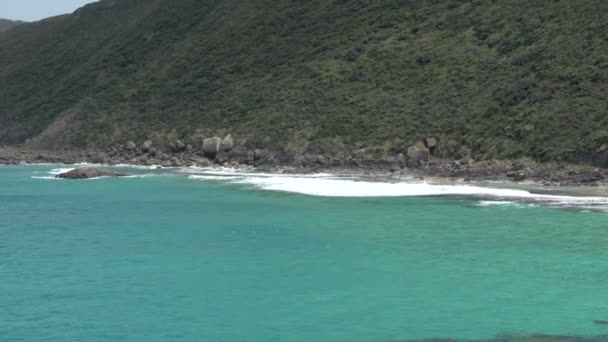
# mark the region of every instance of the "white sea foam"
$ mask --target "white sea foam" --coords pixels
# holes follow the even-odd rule
[[[30,178],[34,179],[51,180],[62,180],[59,178],[57,178],[53,176],[33,176]]]
[[[504,206],[511,205],[515,204],[515,202],[509,201],[479,201],[477,204],[477,206],[483,207],[498,206]]]
[[[122,179],[143,178],[157,177],[164,176],[175,176],[172,174],[138,174],[136,175],[131,175],[120,177]]]
[[[115,167],[128,168],[146,170],[165,169],[169,169],[167,168],[163,168],[162,166],[158,165],[141,165],[123,164],[118,164],[114,165],[101,165],[104,166]]]
[[[522,203],[514,201],[491,200],[483,200],[478,202],[477,202],[476,206],[481,207],[515,207],[519,208],[530,207],[537,207],[537,205],[532,203]]]
[[[205,175],[228,176],[245,176],[268,177],[294,177],[294,174],[261,173],[263,172],[248,172],[241,169],[220,167],[186,167],[182,168],[178,168],[178,172],[182,173],[198,175]],[[299,178],[325,178],[334,177],[334,175],[327,173],[317,173],[313,174],[303,174],[295,175]]]
[[[351,176],[341,176],[324,173],[299,175],[246,172],[242,170],[227,168],[212,168],[189,167],[185,168],[164,168],[171,173],[155,173],[131,176],[130,178],[141,178],[165,175],[185,175],[192,180],[223,182],[233,184],[243,184],[264,190],[296,193],[315,196],[338,197],[401,197],[424,196],[469,196],[484,199],[476,205],[481,206],[520,205],[524,202],[527,206],[538,204],[560,207],[576,207],[582,209],[603,210],[608,211],[608,196],[576,196],[539,194],[520,189],[509,189],[501,188],[499,183],[487,187],[462,184],[433,184],[412,179],[403,179],[391,182],[386,180],[378,181],[367,178]],[[72,170],[74,168],[56,168],[47,173],[52,176]],[[139,169],[155,169],[155,166],[146,166]],[[115,165],[119,167],[133,167],[130,165]],[[49,179],[53,177],[38,177],[42,179]]]
[[[592,196],[576,196],[537,194],[526,190],[498,188],[498,184],[494,187],[453,184],[431,184],[424,182],[406,181],[390,182],[322,174],[312,175],[281,175],[219,171],[200,171],[204,175],[190,175],[190,179],[222,181],[235,184],[245,184],[264,190],[296,193],[315,196],[338,197],[402,197],[425,196],[466,196],[486,198],[492,198],[478,203],[479,206],[513,205],[522,206],[521,202],[525,202],[525,206],[533,206],[537,204],[560,207],[576,207],[584,209],[603,210],[608,211],[608,197]]]
[[[188,179],[197,180],[205,180],[226,181],[232,181],[237,179],[240,177],[234,176],[229,176],[209,175],[190,175],[189,174]]]
[[[48,174],[53,175],[57,175],[71,171],[75,169],[76,168],[54,168],[56,169],[51,169],[48,173]]]

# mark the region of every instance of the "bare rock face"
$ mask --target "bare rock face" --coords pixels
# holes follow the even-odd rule
[[[408,148],[407,155],[409,161],[411,162],[428,161],[430,157],[430,150],[423,144],[425,143],[420,142],[415,145]]]
[[[607,167],[608,165],[608,145],[602,145],[597,151],[595,155],[593,157],[592,163],[594,166],[603,167]]]
[[[148,140],[147,140],[142,144],[141,149],[142,151],[147,152],[151,149],[153,144],[152,141]]]
[[[460,148],[457,152],[457,157],[459,158],[461,162],[468,163],[472,158],[472,153],[471,149],[464,145],[460,147]]]
[[[56,176],[56,178],[69,179],[87,179],[101,177],[123,177],[127,175],[116,172],[112,170],[101,168],[78,168],[65,173],[60,174]]]
[[[179,152],[180,151],[182,151],[186,149],[186,145],[183,141],[179,140],[176,140],[175,145],[175,150]]]
[[[133,141],[127,141],[125,147],[126,149],[130,151],[135,150],[137,146],[136,145]]]
[[[227,152],[233,149],[234,147],[234,140],[231,135],[227,135],[223,140],[220,147],[221,150]]]
[[[215,157],[220,150],[222,143],[222,139],[218,137],[211,137],[213,138],[204,139],[203,142],[203,152],[207,157],[211,157],[211,158]]]
[[[435,155],[436,150],[438,145],[438,142],[436,138],[432,137],[429,137],[424,140],[424,142],[425,146],[429,149],[431,154]]]

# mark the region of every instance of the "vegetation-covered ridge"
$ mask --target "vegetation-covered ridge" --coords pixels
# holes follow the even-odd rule
[[[464,0],[311,0],[101,0],[68,15],[16,27],[0,36],[0,145],[26,144],[48,148],[101,148],[128,140],[143,141],[148,138],[162,145],[198,133],[206,136],[232,134],[240,145],[333,154],[365,148],[378,155],[404,153],[408,146],[425,137],[438,137],[440,153],[448,156],[466,145],[477,159],[531,157],[540,160],[596,161],[608,147],[608,29],[608,2],[601,0],[508,1]]]
[[[7,31],[12,28],[23,23],[22,21],[17,21],[6,19],[4,19],[0,18],[0,33]]]

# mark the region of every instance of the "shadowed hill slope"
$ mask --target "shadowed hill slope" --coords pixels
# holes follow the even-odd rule
[[[384,153],[402,153],[409,144],[425,136],[438,136],[446,154],[463,144],[472,148],[477,158],[508,158],[529,156],[542,160],[587,160],[608,142],[608,59],[607,2],[599,0],[520,1],[410,0],[365,1],[361,0],[298,1],[294,0],[102,0],[68,15],[16,27],[0,38],[0,144],[29,144],[52,148],[105,146],[122,140],[150,138],[162,142],[192,134],[197,131],[230,133],[253,144],[280,149],[289,144],[329,153],[365,147]]]
[[[12,28],[18,25],[22,24],[22,22],[20,21],[16,21],[5,19],[0,19],[0,33],[7,31]]]

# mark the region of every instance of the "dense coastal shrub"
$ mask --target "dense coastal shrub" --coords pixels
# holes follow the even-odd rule
[[[73,14],[19,26],[0,36],[0,144],[19,144],[29,139],[44,147],[97,147],[129,139],[140,140],[149,136],[181,138],[202,130],[231,132],[242,139],[271,148],[284,148],[294,139],[309,139],[308,149],[317,153],[336,149],[336,141],[346,148],[368,148],[396,153],[405,151],[408,145],[428,135],[472,147],[477,157],[494,158],[530,156],[542,160],[576,159],[578,155],[592,153],[608,142],[608,109],[605,98],[608,83],[607,2],[598,0],[519,1],[411,0],[372,1],[352,0],[309,1],[155,0],[103,1],[91,4]],[[536,128],[528,135],[508,134],[508,126],[514,133],[529,124]]]

